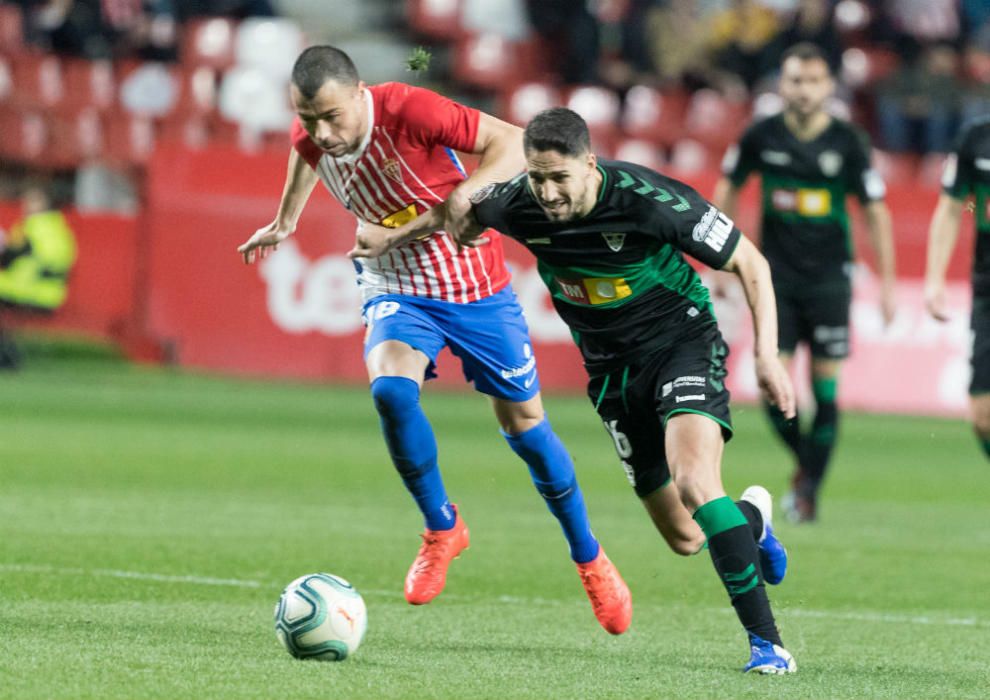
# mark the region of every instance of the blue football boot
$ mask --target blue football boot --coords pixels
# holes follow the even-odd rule
[[[768,491],[762,486],[755,485],[747,488],[743,493],[740,500],[748,502],[758,509],[762,516],[763,522],[763,530],[758,541],[758,546],[763,577],[766,583],[773,585],[779,584],[785,577],[788,559],[786,549],[774,534],[772,526],[772,499]]]
[[[774,674],[784,674],[796,672],[797,666],[793,656],[781,646],[774,644],[750,633],[749,637],[751,649],[751,658],[743,670],[744,673],[758,673],[767,675]]]

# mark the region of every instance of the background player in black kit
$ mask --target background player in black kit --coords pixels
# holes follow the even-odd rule
[[[792,656],[783,648],[763,583],[779,583],[786,569],[786,553],[772,533],[770,495],[761,487],[749,487],[737,503],[726,496],[719,474],[723,447],[732,434],[724,367],[728,348],[722,340],[705,287],[681,253],[738,275],[753,313],[756,339],[756,370],[761,388],[785,415],[793,415],[793,389],[777,354],[775,306],[767,262],[729,219],[685,184],[631,163],[600,161],[591,153],[587,126],[579,115],[557,107],[537,115],[524,130],[527,172],[508,182],[483,188],[472,196],[475,219],[482,228],[494,228],[524,244],[538,259],[538,268],[559,314],[573,332],[589,375],[588,394],[611,436],[629,478],[656,526],[676,553],[697,553],[706,538],[712,561],[750,638],[751,658],[744,670],[783,674],[797,669]]]
[[[972,276],[973,301],[971,323],[973,342],[971,357],[972,377],[969,389],[973,427],[985,452],[990,458],[990,117],[983,117],[962,127],[946,164],[942,183],[943,189],[930,225],[925,291],[926,308],[933,317],[941,321],[949,320],[944,290],[947,267],[957,239],[963,209],[970,196],[975,197],[976,237]]]
[[[884,322],[889,325],[895,315],[895,267],[890,215],[884,202],[885,184],[870,165],[870,148],[867,136],[854,126],[830,115],[824,108],[835,87],[826,58],[817,46],[799,43],[784,53],[779,90],[786,104],[783,113],[755,122],[727,153],[723,164],[724,176],[716,187],[713,202],[729,216],[735,215],[739,190],[752,172],[762,175],[762,250],[771,266],[777,303],[782,361],[788,366],[798,343],[808,343],[812,355],[811,376],[816,412],[810,431],[802,435],[800,420],[786,420],[776,408],[768,405],[768,412],[778,433],[797,459],[792,492],[781,501],[793,521],[815,520],[819,493],[835,444],[838,426],[837,385],[841,365],[849,350],[849,316],[851,300],[852,245],[846,202],[847,195],[855,195],[863,206],[881,278],[881,303]]]

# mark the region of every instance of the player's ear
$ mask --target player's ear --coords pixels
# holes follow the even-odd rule
[[[588,167],[590,171],[594,171],[597,166],[597,156],[592,152],[587,153],[587,161]]]

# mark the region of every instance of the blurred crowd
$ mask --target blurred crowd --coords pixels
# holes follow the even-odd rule
[[[526,0],[525,9],[532,28],[544,40],[557,46],[555,70],[565,84],[603,84],[622,94],[634,85],[654,85],[660,88],[683,87],[691,91],[709,87],[727,96],[746,99],[774,89],[780,57],[788,46],[807,40],[823,48],[848,100],[872,123],[880,145],[890,151],[945,152],[960,121],[990,110],[990,3],[985,0],[679,0]]]
[[[11,3],[22,7],[25,37],[29,43],[42,49],[62,54],[94,59],[136,57],[152,60],[176,60],[180,28],[182,23],[192,18],[206,16],[228,16],[240,18],[252,16],[273,16],[274,11],[269,0],[15,0]]]

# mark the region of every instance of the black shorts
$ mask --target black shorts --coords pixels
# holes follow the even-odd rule
[[[848,357],[850,341],[849,323],[852,294],[850,282],[843,280],[823,283],[801,287],[794,285],[775,285],[778,320],[778,344],[780,352],[792,355],[800,342],[808,343],[813,358],[842,359]]]
[[[969,391],[971,395],[990,393],[990,298],[973,297],[973,302],[971,320],[972,342],[971,365],[972,373]]]
[[[588,386],[588,394],[612,439],[628,479],[639,497],[645,497],[667,483],[670,473],[665,453],[664,428],[670,417],[679,413],[695,413],[708,416],[722,427],[723,438],[728,441],[732,434],[728,391],[724,385],[727,372],[725,365],[729,350],[716,326],[712,324],[704,328],[698,337],[637,360],[633,364],[605,375],[591,377]]]

